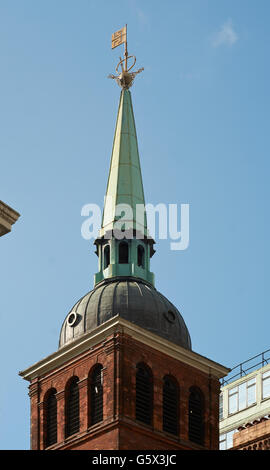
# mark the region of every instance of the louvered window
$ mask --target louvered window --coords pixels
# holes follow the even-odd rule
[[[45,403],[45,410],[46,416],[45,420],[46,424],[46,434],[45,432],[46,440],[46,447],[50,446],[56,443],[57,441],[57,407],[56,390],[52,389],[47,397],[47,399]]]
[[[152,386],[152,377],[150,372],[143,364],[137,365],[136,382],[136,419],[146,424],[151,424],[152,420],[152,415],[153,405],[152,401],[153,397]]]
[[[172,378],[168,377],[164,377],[163,386],[163,431],[176,435],[178,434],[178,387],[176,382]]]
[[[103,420],[103,378],[102,367],[101,365],[97,365],[92,373],[90,377],[90,383],[91,405],[90,411],[91,413],[90,420],[92,425],[97,423]]]
[[[203,398],[201,392],[195,388],[190,389],[189,404],[189,439],[195,443],[203,445],[204,441],[204,434],[203,411]]]
[[[74,378],[69,385],[66,396],[66,437],[70,436],[78,432],[79,432],[79,428],[80,424],[79,419],[79,395],[78,378]]]

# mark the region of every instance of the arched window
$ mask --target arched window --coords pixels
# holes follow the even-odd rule
[[[189,403],[189,440],[198,444],[203,445],[204,441],[204,422],[203,417],[204,411],[203,396],[200,390],[195,387],[190,388]]]
[[[70,382],[66,390],[66,437],[70,436],[78,432],[79,432],[80,423],[79,416],[79,390],[78,383],[79,379],[75,376]]]
[[[45,447],[49,447],[57,442],[57,406],[56,391],[53,387],[53,389],[49,390],[45,401]]]
[[[136,419],[144,423],[149,425],[152,423],[153,401],[153,387],[152,374],[150,370],[146,365],[141,363],[137,365],[136,378]]]
[[[90,376],[90,424],[92,425],[97,423],[103,420],[103,378],[102,365],[98,364],[100,365],[96,365]]]
[[[110,262],[110,246],[108,245],[107,244],[104,250],[104,269],[105,269],[109,266]]]
[[[178,417],[179,409],[179,398],[178,385],[175,379],[166,375],[163,380],[163,431],[176,435],[178,434],[178,427],[179,415]]]
[[[119,245],[119,264],[128,264],[129,260],[129,252],[128,254],[129,249],[128,244],[125,242],[121,242]]]
[[[144,249],[140,244],[137,249],[137,262],[138,266],[144,268],[144,257],[145,251]]]

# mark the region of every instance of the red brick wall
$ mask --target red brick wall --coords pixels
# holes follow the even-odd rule
[[[199,387],[204,395],[205,423],[205,448],[212,449],[218,449],[218,421],[219,381],[212,377],[151,348],[124,334],[117,333],[107,338],[103,343],[69,361],[64,365],[33,381],[30,386],[31,408],[31,439],[32,449],[44,449],[45,436],[44,415],[44,397],[48,390],[53,387],[57,390],[58,420],[58,443],[51,448],[86,449],[161,449],[200,448],[188,441],[188,403],[189,387],[194,386]],[[135,422],[135,386],[136,366],[137,362],[144,362],[152,369],[154,389],[154,409],[152,426],[148,427]],[[180,390],[180,403],[179,407],[180,431],[178,438],[172,438],[162,431],[162,396],[163,376],[171,373],[177,380]],[[65,440],[65,386],[72,376],[77,376],[79,380],[80,406],[80,433]],[[88,379],[90,371],[98,363],[103,365],[103,388],[104,392],[103,411],[103,422],[90,427],[89,418]]]
[[[250,425],[238,432],[233,435],[233,450],[270,450],[270,419],[262,418],[260,421]]]
[[[121,423],[120,430],[119,439],[120,449],[125,450],[187,450],[191,448],[190,442],[184,443],[185,442],[180,442],[178,438],[173,439],[171,436],[165,435],[165,433],[160,433],[155,430],[147,429],[137,424],[126,424]]]
[[[61,449],[74,450],[112,450],[119,449],[119,430],[117,426],[113,429],[106,429],[96,434],[90,436],[89,433],[84,434],[80,434],[77,438],[70,438],[70,441],[63,446],[61,446]]]
[[[140,362],[145,362],[151,369],[153,374],[154,390],[154,403],[153,426],[155,430],[162,432],[162,399],[163,377],[168,374],[173,376],[178,382],[180,390],[179,410],[180,424],[179,422],[180,439],[184,441],[188,441],[188,410],[189,388],[192,386],[198,386],[204,395],[205,403],[205,447],[213,449],[218,449],[219,434],[218,428],[219,408],[219,381],[196,369],[147,346],[142,344],[125,335],[122,340],[123,341],[122,354],[122,371],[123,383],[121,388],[122,392],[123,414],[128,417],[135,419],[135,396],[136,364]]]

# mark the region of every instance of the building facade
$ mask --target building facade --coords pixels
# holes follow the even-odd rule
[[[136,131],[130,89],[134,76],[123,68],[118,82],[122,88],[120,97],[101,229],[95,243],[99,269],[94,277],[94,288],[76,303],[65,318],[60,332],[59,347],[57,351],[20,373],[22,377],[30,382],[29,391],[31,403],[31,449],[92,449],[96,450],[139,449],[218,449],[218,436],[220,379],[228,373],[227,368],[193,351],[190,336],[184,320],[177,308],[155,288],[154,274],[150,271],[150,261],[155,252],[153,239],[149,236],[145,208],[138,222],[135,216],[137,205],[145,207],[144,195]],[[132,209],[124,222],[121,216],[124,205]]]
[[[270,446],[270,351],[270,349],[240,364],[231,370],[231,372],[223,382],[220,398],[220,450],[226,450],[232,449],[237,450],[269,450]]]

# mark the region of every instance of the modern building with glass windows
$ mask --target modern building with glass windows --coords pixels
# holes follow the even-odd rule
[[[235,448],[234,435],[240,431],[246,430],[269,419],[268,428],[270,425],[270,350],[268,350],[244,362],[233,368],[222,384],[220,398],[220,450],[225,450]],[[248,439],[247,433],[246,431],[246,439]]]

